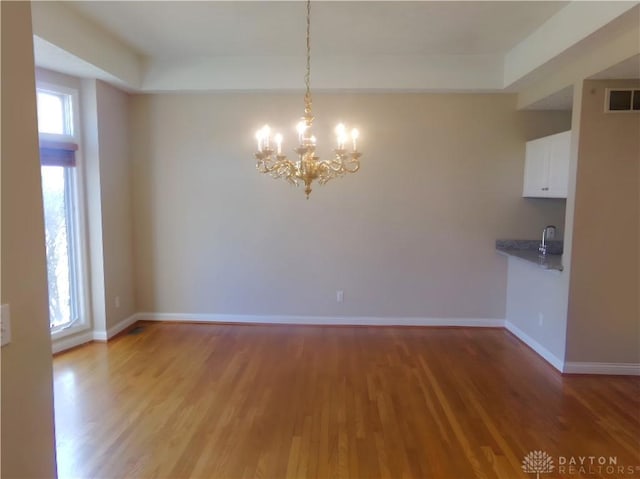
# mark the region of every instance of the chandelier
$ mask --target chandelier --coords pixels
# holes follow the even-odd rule
[[[352,129],[349,135],[344,124],[338,124],[335,129],[337,143],[333,158],[326,160],[321,160],[316,154],[316,137],[312,135],[311,128],[314,118],[312,114],[312,102],[310,88],[310,0],[307,0],[306,23],[306,71],[305,78],[306,92],[304,98],[304,114],[296,127],[298,135],[298,146],[294,150],[297,155],[297,160],[292,161],[282,154],[282,146],[283,136],[278,133],[273,136],[270,128],[267,124],[256,133],[258,150],[255,154],[257,170],[262,173],[268,173],[274,178],[284,178],[292,184],[297,186],[300,182],[304,183],[307,200],[312,190],[311,183],[315,180],[322,185],[335,178],[341,177],[348,173],[354,173],[359,170],[361,153],[357,150],[358,129]]]

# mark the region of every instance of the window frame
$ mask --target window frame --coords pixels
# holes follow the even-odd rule
[[[605,113],[616,113],[614,114],[623,113],[633,113],[637,114],[640,113],[640,109],[634,109],[634,101],[636,96],[640,95],[640,88],[636,87],[631,88],[605,88],[605,102],[604,109]],[[626,92],[630,92],[629,109],[610,109],[611,92]]]
[[[93,324],[90,317],[89,290],[88,234],[86,216],[85,167],[82,154],[81,122],[80,113],[80,92],[76,89],[64,85],[40,81],[36,81],[36,93],[43,92],[65,97],[64,108],[64,119],[65,127],[70,127],[71,134],[39,133],[39,140],[41,145],[51,143],[57,144],[70,143],[77,145],[75,152],[75,165],[64,167],[65,183],[69,187],[64,189],[68,205],[72,206],[65,211],[69,232],[68,242],[71,253],[69,260],[72,271],[70,283],[70,294],[75,295],[76,301],[71,301],[71,313],[73,317],[72,321],[67,325],[55,328],[49,328],[52,340],[60,339],[75,334],[90,330]]]

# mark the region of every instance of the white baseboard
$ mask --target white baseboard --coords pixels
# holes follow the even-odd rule
[[[93,332],[89,330],[76,334],[77,335],[72,335],[52,341],[52,353],[55,354],[92,341],[93,339]]]
[[[539,355],[560,372],[571,374],[627,375],[640,376],[640,364],[626,363],[565,362],[553,354],[545,347],[512,323],[503,319],[483,318],[438,318],[404,317],[371,317],[259,315],[203,314],[157,313],[144,312],[131,315],[106,331],[98,332],[88,331],[55,341],[51,347],[54,354],[91,341],[106,341],[138,321],[200,322],[205,323],[269,324],[312,325],[377,326],[418,326],[463,327],[492,327],[505,328]]]
[[[52,343],[52,353],[55,354],[92,341],[106,342],[114,336],[128,327],[135,323],[138,319],[136,313],[113,326],[106,331],[93,331],[89,330],[73,335],[59,339],[55,339]]]
[[[323,325],[368,326],[435,326],[458,327],[504,327],[504,320],[488,318],[431,318],[409,317],[362,317],[340,316],[304,316],[282,315],[243,315],[221,314],[191,314],[169,313],[151,313],[147,312],[135,314],[135,320],[156,321],[187,322],[259,324]]]
[[[590,374],[613,375],[621,375],[640,376],[640,363],[609,363],[587,362],[566,362],[564,366],[564,373],[573,374]]]
[[[96,341],[107,341],[122,331],[135,323],[138,319],[138,314],[134,314],[129,317],[122,320],[115,325],[110,328],[106,331],[94,331],[92,339]]]
[[[565,366],[564,361],[559,358],[552,353],[545,347],[519,328],[509,321],[505,321],[504,326],[507,330],[532,349],[556,369],[561,372],[565,372],[564,369]]]

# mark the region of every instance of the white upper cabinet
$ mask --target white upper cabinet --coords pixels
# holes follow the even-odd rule
[[[546,137],[526,142],[526,151],[524,181],[523,196],[545,196],[547,184],[548,169],[549,146]]]
[[[528,197],[566,198],[568,189],[571,130],[553,135],[530,141],[526,143],[526,151],[523,196]]]

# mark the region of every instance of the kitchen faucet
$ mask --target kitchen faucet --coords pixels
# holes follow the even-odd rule
[[[542,236],[542,240],[540,245],[538,249],[541,255],[547,255],[547,242],[548,238],[552,238],[555,237],[556,229],[555,225],[548,225],[543,229]]]

